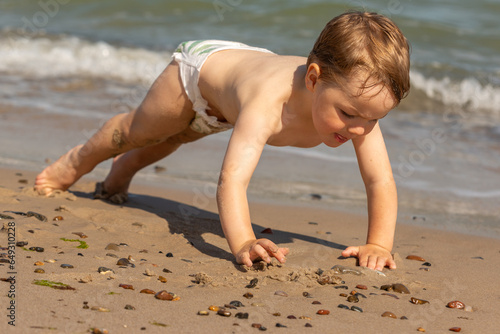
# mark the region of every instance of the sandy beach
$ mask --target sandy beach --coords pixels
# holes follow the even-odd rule
[[[496,240],[422,228],[401,223],[397,227],[394,254],[398,270],[384,270],[382,274],[358,267],[354,258],[340,258],[341,250],[350,245],[363,243],[366,230],[366,217],[320,208],[315,200],[297,205],[251,201],[254,232],[292,250],[285,265],[256,264],[254,268],[245,269],[235,263],[222,234],[214,200],[209,198],[197,207],[192,203],[201,203],[193,192],[166,185],[160,188],[132,185],[129,203],[119,206],[91,198],[96,181],[84,177],[68,191],[47,199],[36,195],[31,188],[36,173],[4,168],[0,172],[0,205],[2,213],[13,217],[0,220],[4,227],[0,234],[0,246],[7,247],[14,242],[28,242],[23,246],[11,247],[15,262],[12,268],[4,260],[0,267],[0,303],[3,314],[0,333],[83,333],[105,331],[112,333],[155,333],[166,332],[199,333],[207,330],[222,333],[246,333],[262,331],[263,327],[269,332],[413,333],[420,328],[430,333],[443,333],[456,326],[466,333],[495,333],[498,328],[499,289],[495,287],[500,267],[500,242]],[[229,316],[219,315],[209,306],[222,307],[238,300],[244,305],[233,309],[226,306]],[[381,290],[382,285],[399,284],[408,287],[410,294]],[[159,300],[154,294],[140,293],[144,289],[169,292],[175,300]],[[330,270],[336,264],[358,271],[362,274],[338,273]],[[63,290],[35,284],[42,280],[68,285]],[[447,307],[448,302],[459,300],[466,306],[466,310]],[[408,255],[420,255],[427,263],[406,259]],[[37,213],[44,216],[25,216],[7,211]],[[429,301],[424,304],[412,304],[411,298]],[[381,316],[385,312],[392,312],[397,319]],[[8,256],[8,248],[2,248],[2,260]],[[44,252],[30,251],[31,247],[42,247]],[[123,265],[116,265],[121,258],[130,260]],[[361,308],[362,313],[351,310],[353,306]],[[357,293],[358,302],[348,297]],[[317,314],[321,310],[328,310],[329,314]],[[209,315],[199,315],[198,311],[207,311]],[[258,280],[254,287],[249,286],[254,279]],[[272,234],[260,232],[270,228]],[[345,305],[350,309],[338,308],[339,304]]]

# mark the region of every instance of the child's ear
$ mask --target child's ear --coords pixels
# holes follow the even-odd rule
[[[311,63],[308,67],[305,79],[306,88],[312,92],[313,92],[317,83],[318,83],[321,70],[318,64],[316,63]]]

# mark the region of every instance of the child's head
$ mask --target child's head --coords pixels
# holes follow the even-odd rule
[[[405,97],[410,88],[409,75],[409,45],[399,28],[389,19],[376,13],[356,12],[347,12],[331,20],[325,27],[318,38],[308,58],[307,67],[312,63],[318,64],[320,71],[319,79],[342,88],[346,86],[349,80],[360,74],[364,76],[364,83],[360,89],[360,94],[367,88],[381,84],[392,92],[397,105]]]

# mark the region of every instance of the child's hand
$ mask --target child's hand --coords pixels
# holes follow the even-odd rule
[[[271,263],[271,257],[275,257],[280,263],[284,263],[286,260],[285,256],[289,253],[289,248],[280,248],[271,241],[267,239],[259,239],[257,240],[251,240],[245,243],[239,251],[235,255],[237,263],[243,264],[251,268],[254,260],[260,258],[267,263]]]
[[[347,248],[342,252],[342,256],[347,257],[353,256],[358,257],[359,261],[359,265],[367,268],[381,271],[386,265],[391,269],[396,269],[396,265],[390,252],[386,249],[380,246],[372,244],[368,244],[363,246],[351,246]]]

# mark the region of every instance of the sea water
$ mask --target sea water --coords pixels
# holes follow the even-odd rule
[[[233,40],[269,49],[277,53],[307,56],[318,34],[331,18],[350,9],[375,11],[388,16],[396,22],[411,43],[411,93],[403,103],[381,122],[399,192],[400,221],[478,234],[500,237],[500,43],[500,2],[492,0],[467,1],[463,0],[380,0],[376,1],[232,0],[175,1],[153,0],[84,0],[2,0],[0,8],[0,104],[35,109],[42,114],[57,114],[77,120],[95,121],[95,127],[83,128],[58,147],[55,140],[50,149],[43,143],[27,157],[4,146],[0,164],[39,168],[48,155],[84,141],[105,119],[138,106],[153,81],[169,62],[172,51],[182,41],[196,39],[216,39]],[[351,144],[347,143],[335,150],[322,145],[312,149],[266,147],[248,192],[254,197],[324,205],[348,210],[365,211],[366,197]],[[213,192],[230,131],[188,145],[160,163],[168,167],[168,172],[160,175],[147,168],[138,175],[138,180],[170,183],[187,184],[210,197]],[[312,201],[310,194],[321,194],[321,201]],[[104,164],[101,171],[103,176],[108,165]]]

